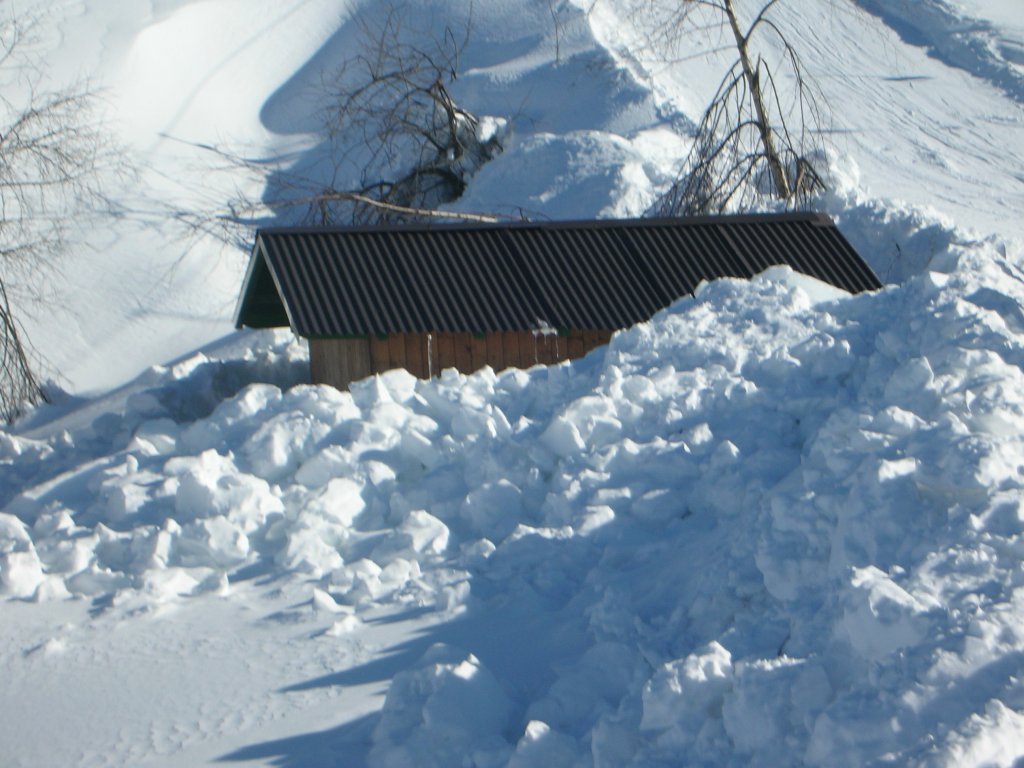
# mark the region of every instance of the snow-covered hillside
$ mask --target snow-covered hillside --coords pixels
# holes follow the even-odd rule
[[[89,76],[108,107],[110,125],[139,169],[137,180],[122,183],[114,196],[131,214],[117,225],[92,226],[67,261],[51,302],[30,312],[29,334],[61,386],[74,392],[109,387],[227,333],[246,255],[177,227],[171,213],[217,214],[238,191],[259,197],[257,179],[220,170],[224,164],[203,147],[213,146],[249,157],[291,156],[295,168],[327,167],[322,130],[323,80],[359,48],[360,30],[353,17],[379,19],[388,4],[337,0],[165,0],[140,3],[20,0],[21,6],[46,8],[56,33],[39,44],[56,85]],[[681,66],[668,66],[638,40],[627,2],[406,2],[402,17],[412,36],[470,31],[454,94],[477,114],[507,119],[511,129],[504,153],[483,169],[456,208],[553,218],[640,215],[672,177],[686,149],[685,132],[698,118],[721,75],[723,58],[700,53],[722,41],[699,34],[683,42]],[[935,213],[949,226],[1020,237],[1024,190],[1020,175],[1021,32],[1009,0],[975,0],[957,9],[944,0],[890,3],[785,2],[778,13],[828,100],[832,113],[831,139],[840,189],[884,201],[901,200]],[[890,242],[882,258],[890,260],[900,251]]]
[[[181,237],[160,207],[217,206],[250,180],[208,170],[200,143],[292,156],[297,167],[316,167],[326,149],[315,131],[316,83],[353,49],[357,16],[379,6],[318,0],[152,0],[148,3],[75,0],[57,4],[46,58],[58,83],[88,73],[102,86],[120,137],[141,159],[139,176],[118,190],[123,203],[146,214],[94,232],[68,262],[58,304],[32,321],[31,336],[77,391],[114,387],[40,408],[0,436],[0,735],[4,766],[190,766],[211,763],[292,766],[1012,765],[1024,755],[1024,511],[1024,107],[1024,32],[1011,0],[783,1],[778,12],[832,104],[832,191],[820,202],[890,287],[851,298],[779,267],[751,281],[717,281],[572,365],[418,381],[397,371],[356,384],[350,393],[303,385],[306,351],[285,332],[226,334],[245,256]],[[720,62],[700,53],[670,67],[641,44],[626,0],[575,3],[418,0],[405,5],[410,28],[472,25],[456,93],[475,113],[509,120],[505,151],[481,170],[456,208],[575,217],[639,215],[672,179]]]

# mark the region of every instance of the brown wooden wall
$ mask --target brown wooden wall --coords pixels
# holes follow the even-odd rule
[[[366,339],[310,339],[311,380],[315,383],[327,383],[344,390],[353,381],[394,368],[404,368],[418,378],[437,376],[445,368],[455,368],[463,373],[471,373],[489,364],[496,372],[510,367],[527,368],[537,364],[552,364],[581,357],[594,348],[608,343],[613,331],[574,331],[567,335],[535,335],[531,332],[507,331],[476,335],[468,333],[402,334]]]
[[[365,378],[374,372],[371,363],[369,340],[364,339],[311,339],[309,344],[310,352],[310,371],[312,384],[330,384],[340,389],[347,389],[350,383]]]

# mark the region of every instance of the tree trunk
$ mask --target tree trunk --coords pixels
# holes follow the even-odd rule
[[[724,6],[736,43],[745,77],[753,99],[757,121],[757,126],[763,148],[768,161],[777,195],[780,199],[789,200],[793,194],[782,162],[777,151],[768,120],[762,92],[760,87],[758,71],[752,66],[747,46],[747,39],[741,31],[732,0],[724,0]]]

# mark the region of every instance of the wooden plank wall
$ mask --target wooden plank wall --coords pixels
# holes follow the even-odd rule
[[[528,368],[537,364],[552,364],[581,357],[594,348],[609,343],[612,331],[575,331],[566,336],[554,335],[535,335],[531,332],[505,331],[479,335],[467,333],[393,334],[384,338],[375,338],[370,341],[371,367],[377,372],[403,367],[421,379],[435,376],[447,368],[454,368],[464,373],[470,373],[488,364],[497,372],[509,367]]]
[[[445,368],[455,368],[463,373],[471,373],[488,364],[496,371],[511,367],[526,369],[537,364],[552,364],[581,357],[593,349],[608,343],[613,331],[574,331],[566,335],[536,335],[531,332],[507,331],[478,335],[467,333],[399,334],[365,339],[310,339],[311,376],[313,383],[328,383],[345,390],[350,383],[369,375],[397,368],[404,368],[418,378],[437,376]]]
[[[347,389],[350,383],[365,378],[374,372],[371,363],[370,344],[368,339],[311,339],[309,343],[310,357],[311,381],[315,384],[330,384],[340,389]]]

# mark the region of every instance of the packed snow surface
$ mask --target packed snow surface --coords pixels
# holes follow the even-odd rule
[[[135,219],[96,233],[68,276],[66,312],[38,319],[38,341],[78,389],[121,384],[99,395],[65,395],[0,433],[0,736],[4,766],[450,766],[1013,765],[1024,756],[1024,190],[1021,25],[1013,3],[984,0],[899,2],[790,0],[777,6],[834,107],[833,192],[819,200],[888,286],[854,297],[779,267],[748,281],[716,280],[573,364],[419,380],[395,370],[343,391],[306,385],[307,350],[286,331],[222,334],[243,265],[207,242],[163,242],[172,229]],[[508,122],[506,151],[481,169],[458,208],[580,217],[640,214],[672,178],[716,72],[716,56],[688,56],[671,68],[645,48],[626,3],[477,2],[458,92],[477,113]],[[49,50],[56,80],[94,71],[121,120],[124,139],[148,161],[123,192],[142,207],[154,190],[181,203],[223,204],[235,182],[203,170],[192,144],[228,141],[293,156],[296,167],[315,168],[323,154],[307,89],[345,56],[367,3],[155,0],[147,3],[60,2]],[[406,6],[412,25],[467,23],[469,4],[419,1]]]
[[[14,763],[130,764],[231,743],[226,760],[279,756],[287,765],[358,752],[369,765],[592,765],[765,764],[862,765],[877,761],[954,765],[1015,757],[1022,746],[1021,688],[1024,394],[1021,272],[994,244],[949,244],[927,272],[874,295],[846,296],[779,267],[749,282],[719,280],[572,365],[418,381],[400,370],[364,381],[345,394],[327,387],[281,386],[300,373],[302,350],[285,334],[253,335],[146,374],[93,419],[71,413],[4,438],[0,574],[11,620],[4,625],[5,706],[22,714],[0,721]],[[345,708],[350,687],[390,679],[383,708],[357,727],[266,742],[264,722]],[[366,644],[384,624],[419,620],[414,635],[386,648]],[[131,698],[155,695],[160,705],[99,707],[97,701],[123,688]],[[57,735],[35,741],[21,735],[27,712],[44,719]],[[46,623],[55,602],[76,618],[65,625]],[[55,685],[72,696],[46,718]]]

